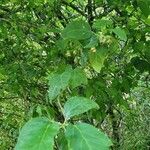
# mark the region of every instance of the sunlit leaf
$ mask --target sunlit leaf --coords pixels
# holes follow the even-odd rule
[[[92,52],[92,50],[89,54],[89,60],[91,65],[95,71],[99,73],[100,72],[102,67],[104,66],[104,62],[107,57],[108,51],[106,48],[99,48],[101,49],[97,48],[99,49],[94,49],[96,50]]]
[[[120,40],[126,41],[127,40],[127,36],[125,31],[124,30],[124,29],[119,28],[121,27],[117,27],[111,30],[117,35]]]
[[[70,69],[66,69],[66,71],[61,74],[54,74],[54,75],[50,77],[49,82],[49,91],[48,89],[49,99],[50,101],[54,99],[64,90],[65,90],[65,88],[69,85],[69,81],[71,77],[71,72],[73,71],[69,68]]]
[[[73,87],[74,88],[83,84],[86,85],[87,83],[87,78],[85,73],[82,69],[78,68],[77,68],[73,70],[72,73],[70,83],[71,87]]]
[[[48,150],[53,150],[54,141],[54,137],[55,137],[59,129],[59,124],[55,122],[51,122],[46,118],[34,118],[25,124],[20,133],[17,144],[15,148],[15,150],[43,150],[41,149]]]
[[[99,106],[93,101],[84,97],[80,97],[77,96],[73,97],[72,97],[69,99],[68,100],[65,104],[64,107],[64,114],[66,118],[66,119],[70,119],[69,118],[74,116],[77,115],[81,114],[88,111],[89,110],[94,108],[98,108]]]
[[[88,23],[82,20],[77,20],[75,21],[74,21],[67,25],[65,29],[62,31],[62,37],[66,39],[72,39],[81,40],[85,39],[90,38],[92,33],[91,32],[91,31],[90,27]]]
[[[70,149],[75,150],[109,150],[109,148],[112,144],[108,137],[103,133],[96,128],[88,124],[84,123],[78,123],[74,125],[69,125],[66,130],[66,138],[67,138]]]

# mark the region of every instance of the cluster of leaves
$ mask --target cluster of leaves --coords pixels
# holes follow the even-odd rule
[[[58,145],[57,146],[58,149],[74,149],[72,150],[81,149],[90,149],[108,149],[108,147],[112,144],[110,140],[101,132],[97,130],[97,129],[90,125],[85,123],[67,124],[67,120],[76,115],[82,114],[90,109],[98,107],[98,105],[94,102],[85,98],[81,97],[72,97],[65,103],[64,107],[64,111],[63,109],[65,120],[63,124],[54,121],[50,121],[46,118],[39,118],[33,119],[26,124],[21,131],[18,141],[18,142],[15,148],[17,150],[21,150],[19,149],[25,150],[30,148],[31,149],[47,149],[45,150],[53,149],[54,141],[54,137],[58,132],[58,130],[62,130],[60,128],[65,131],[60,131],[61,137],[57,136],[58,141]],[[59,137],[61,141],[60,143],[59,141]],[[67,142],[65,140],[66,138]]]
[[[114,149],[142,149],[149,148],[149,143],[145,142],[148,136],[143,137],[144,142],[136,145],[131,144],[127,148],[128,141],[132,142],[127,125],[135,126],[135,124],[130,122],[132,119],[131,114],[140,114],[141,105],[138,102],[135,108],[132,107],[133,103],[139,99],[134,97],[135,87],[139,87],[138,81],[144,76],[142,83],[146,83],[145,89],[149,89],[150,56],[149,47],[150,5],[149,1],[141,0],[105,0],[89,0],[85,1],[79,0],[43,0],[21,0],[6,0],[0,2],[0,64],[0,102],[2,118],[0,118],[2,123],[2,136],[6,131],[5,126],[8,124],[17,131],[16,128],[22,127],[23,123],[31,119],[21,130],[15,149],[19,150],[34,149],[71,149],[75,150],[100,149],[109,149],[110,145]],[[9,141],[11,138],[2,138],[6,141],[2,143],[2,149],[10,149],[14,146],[16,138],[19,134],[15,133],[12,137],[14,142],[10,144]],[[104,130],[112,140],[112,143],[107,136],[98,129]],[[137,124],[144,120],[144,116]],[[146,131],[148,127],[143,124]],[[147,111],[143,111],[148,115]],[[10,125],[10,120],[13,120]]]

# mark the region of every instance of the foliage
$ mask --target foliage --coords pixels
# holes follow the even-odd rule
[[[84,1],[80,0],[28,0],[4,0],[0,1],[0,107],[0,141],[0,149],[5,150],[9,149],[24,150],[45,149],[79,150],[90,149],[94,150],[99,149],[144,150],[150,148],[149,135],[149,118],[148,120],[150,105],[149,92],[150,54],[149,49],[150,13],[150,2],[143,0],[104,0],[88,0]]]

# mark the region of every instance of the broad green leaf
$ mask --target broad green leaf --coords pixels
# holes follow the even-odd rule
[[[119,28],[121,27],[117,27],[111,30],[117,35],[120,40],[127,41],[127,36],[125,31],[124,30],[124,29]]]
[[[150,1],[148,0],[138,0],[138,5],[140,8],[145,17],[148,17],[150,14]]]
[[[75,21],[74,21],[67,25],[66,27],[62,32],[62,37],[66,39],[72,39],[81,40],[85,39],[90,38],[92,33],[90,27],[88,23],[82,20],[77,20]]]
[[[46,118],[36,118],[32,119],[28,122],[25,125],[22,129],[19,136],[18,141],[16,145],[15,150],[53,150],[54,141],[54,137],[55,137],[59,129],[59,124],[56,122],[51,122]]]
[[[90,39],[89,42],[84,48],[90,48],[98,46],[99,41],[98,40],[97,36],[93,34]]]
[[[104,28],[107,27],[112,27],[113,23],[111,20],[101,19],[99,19],[95,21],[93,25],[93,28],[98,29]]]
[[[70,68],[66,69],[66,71],[61,74],[54,74],[51,78],[50,76],[49,83],[49,88],[48,92],[49,96],[49,100],[51,101],[57,97],[63,90],[66,90],[64,89],[68,86],[70,78],[71,78],[71,74],[72,70],[71,68],[69,69]]]
[[[112,144],[112,143],[108,137],[102,132],[100,131],[96,128],[95,127],[85,123],[78,123],[74,125],[69,125],[66,130],[66,132],[65,134],[68,141],[69,146],[71,150],[109,150],[109,148]]]
[[[93,101],[84,97],[80,97],[76,96],[74,97],[72,97],[65,103],[64,108],[64,113],[66,120],[67,120],[76,115],[78,115],[88,111],[89,110],[95,108],[99,108],[99,106]]]
[[[87,78],[85,73],[82,69],[78,68],[77,68],[73,70],[71,77],[70,84],[72,88],[74,88],[81,85],[82,84],[87,84]]]
[[[96,72],[100,73],[101,69],[104,65],[104,62],[107,57],[108,51],[106,48],[101,48],[99,49],[94,52],[90,52],[89,55],[89,60],[91,65]]]

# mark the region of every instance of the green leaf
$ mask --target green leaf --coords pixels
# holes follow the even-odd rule
[[[54,75],[50,77],[49,82],[49,88],[48,92],[49,96],[49,100],[51,101],[57,97],[63,90],[66,90],[64,89],[68,86],[70,78],[71,78],[71,74],[72,70],[71,68],[67,68],[69,69],[65,69],[67,70],[61,74],[54,74]]]
[[[73,70],[71,77],[70,84],[72,88],[74,88],[81,85],[81,84],[85,84],[86,86],[87,82],[87,78],[85,73],[82,69],[78,68],[77,68]]]
[[[113,23],[111,20],[102,19],[98,19],[94,22],[93,27],[93,28],[98,29],[104,28],[107,27],[112,27]]]
[[[119,27],[117,27],[111,30],[117,35],[120,40],[127,41],[127,36],[125,31]]]
[[[62,37],[66,39],[70,39],[81,40],[85,39],[90,38],[92,33],[90,27],[88,23],[82,20],[77,20],[75,21],[74,21],[67,25],[66,27],[62,32]]]
[[[109,139],[104,133],[100,131],[96,128],[88,124],[84,123],[78,123],[75,125],[69,125],[66,130],[66,137],[68,141],[69,146],[71,150],[109,150],[109,148],[112,144],[112,143]]]
[[[98,40],[97,36],[93,34],[90,39],[89,42],[84,48],[90,48],[98,46],[99,41]]]
[[[146,0],[138,0],[138,5],[140,8],[145,17],[148,17],[150,14],[150,1]]]
[[[33,119],[32,119],[28,122],[25,125],[22,129],[19,136],[17,144],[15,148],[15,150],[53,150],[54,140],[54,135],[55,137],[59,129],[59,127],[58,123],[54,122],[50,122],[47,118],[35,118]]]
[[[97,52],[90,52],[89,55],[89,60],[91,65],[96,72],[100,73],[101,69],[104,65],[104,62],[107,57],[108,51],[109,50],[105,48],[101,48],[97,50],[95,51]]]
[[[95,108],[99,108],[99,106],[93,101],[84,97],[80,97],[76,96],[74,97],[72,97],[65,103],[64,108],[64,113],[66,120],[67,120],[76,115],[78,115],[88,111],[89,110]]]

